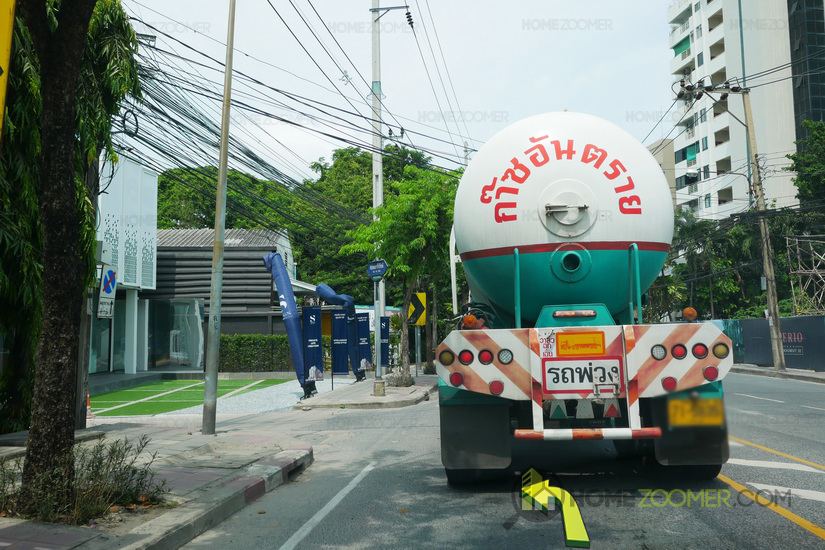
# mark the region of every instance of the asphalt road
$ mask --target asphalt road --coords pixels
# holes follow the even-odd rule
[[[431,401],[406,409],[362,411],[331,410],[283,413],[281,428],[315,447],[316,462],[293,482],[267,495],[185,546],[189,549],[220,548],[279,549],[316,548],[561,548],[565,546],[561,514],[520,510],[519,479],[487,483],[460,490],[448,486],[440,463],[437,402]],[[731,461],[715,481],[687,483],[660,469],[642,467],[637,460],[617,460],[609,443],[559,443],[560,452],[535,466],[573,494],[578,502],[593,548],[825,548],[825,390],[825,385],[745,375],[729,375],[724,388],[731,437]],[[730,486],[761,490],[764,505],[757,504]],[[702,499],[684,503],[688,489],[695,495],[704,488]]]

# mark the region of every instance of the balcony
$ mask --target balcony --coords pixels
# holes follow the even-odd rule
[[[669,41],[669,47],[673,48],[677,44],[682,40],[683,40],[690,30],[692,28],[690,20],[689,20],[678,26],[674,26],[671,30]]]
[[[676,0],[668,7],[668,23],[672,25],[681,25],[684,21],[689,20],[692,14],[692,8],[693,0]]]
[[[714,114],[711,120],[711,131],[715,134],[723,130],[728,130],[728,135],[731,121],[731,115],[726,111],[717,113],[714,109]]]
[[[692,49],[689,48],[673,58],[671,62],[671,74],[682,76],[686,70],[691,71],[695,70],[695,60],[692,54]]]

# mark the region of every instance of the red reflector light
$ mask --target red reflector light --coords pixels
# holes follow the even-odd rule
[[[674,358],[679,359],[684,359],[687,354],[687,347],[681,344],[673,345],[671,352]]]
[[[707,357],[708,353],[708,348],[705,344],[698,343],[693,346],[692,351],[693,355],[697,358],[700,359]]]
[[[666,391],[670,392],[675,390],[677,385],[677,380],[673,377],[664,377],[661,382],[663,387]]]
[[[718,378],[719,374],[718,368],[714,366],[708,366],[703,370],[703,374],[706,380],[710,381],[714,381]]]
[[[453,372],[450,376],[450,382],[452,385],[457,387],[463,384],[464,377],[462,373],[457,372]]]
[[[504,387],[502,381],[495,380],[489,383],[490,392],[494,395],[500,395],[503,391]]]
[[[459,353],[458,357],[460,362],[466,365],[468,365],[473,362],[474,357],[472,352],[468,350],[464,350]]]
[[[589,310],[564,310],[556,311],[552,314],[554,318],[560,318],[583,317],[596,317],[597,314],[595,310],[587,309]]]
[[[494,357],[493,353],[488,350],[482,350],[478,356],[479,361],[483,364],[489,364],[493,361]]]

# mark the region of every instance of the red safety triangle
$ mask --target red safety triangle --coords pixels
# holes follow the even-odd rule
[[[605,418],[609,418],[613,417],[617,418],[620,417],[620,413],[615,404],[611,403],[605,412],[604,415]]]

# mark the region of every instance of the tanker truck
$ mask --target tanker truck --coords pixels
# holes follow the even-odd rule
[[[562,453],[571,440],[611,440],[619,454],[642,456],[686,477],[714,478],[729,455],[722,382],[732,365],[731,340],[711,323],[642,324],[642,296],[660,273],[672,244],[674,207],[669,186],[658,163],[643,145],[616,125],[587,114],[556,112],[530,117],[505,128],[480,148],[463,175],[455,198],[453,250],[464,269],[471,297],[465,317],[436,349],[442,460],[450,484],[466,483],[511,468],[513,443],[521,439],[537,443],[518,444],[538,454]]]

